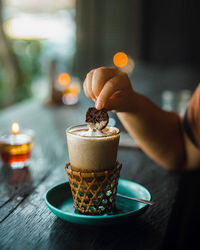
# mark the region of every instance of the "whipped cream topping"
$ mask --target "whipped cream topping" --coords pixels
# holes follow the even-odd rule
[[[92,128],[89,125],[88,129],[79,129],[71,131],[71,133],[82,136],[91,137],[95,136],[96,137],[100,137],[107,136],[111,135],[116,134],[116,130],[114,128],[110,127],[106,127],[105,129],[101,130],[96,129]]]

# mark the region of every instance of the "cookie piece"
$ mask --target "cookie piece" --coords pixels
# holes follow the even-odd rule
[[[88,125],[93,129],[101,130],[105,128],[107,126],[109,119],[108,113],[107,113],[106,109],[97,110],[95,107],[90,107],[86,112],[86,120],[85,120]]]

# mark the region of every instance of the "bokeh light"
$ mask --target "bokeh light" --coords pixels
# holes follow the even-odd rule
[[[69,74],[67,73],[60,73],[58,77],[58,81],[60,85],[65,87],[69,85],[71,80],[71,78]]]
[[[113,58],[114,65],[121,68],[126,66],[128,62],[128,56],[123,52],[119,52],[115,54]]]
[[[135,67],[135,63],[133,59],[129,57],[128,58],[128,62],[125,66],[121,68],[121,71],[128,73],[127,74],[131,73],[134,69]]]
[[[69,87],[63,90],[62,93],[63,93],[62,96],[62,100],[65,105],[73,105],[77,103],[78,102],[81,89],[80,83],[78,82],[72,82]]]

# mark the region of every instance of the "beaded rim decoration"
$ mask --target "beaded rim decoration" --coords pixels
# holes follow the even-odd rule
[[[115,201],[117,190],[117,188],[120,172],[122,165],[118,162],[116,162],[116,166],[112,169],[99,172],[85,172],[75,171],[70,168],[70,163],[67,163],[65,169],[68,175],[71,190],[74,202],[74,208],[80,212],[84,214],[96,215],[105,213],[113,210],[115,206]]]

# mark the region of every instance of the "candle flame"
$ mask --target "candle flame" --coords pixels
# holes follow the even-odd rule
[[[58,76],[58,81],[60,85],[65,87],[69,85],[71,80],[71,78],[69,74],[67,73],[60,73]]]
[[[128,56],[123,52],[119,52],[115,54],[113,58],[113,61],[115,65],[116,66],[121,68],[126,66],[128,62]]]
[[[12,124],[11,129],[12,134],[16,135],[20,133],[20,128],[19,123],[14,121]]]

